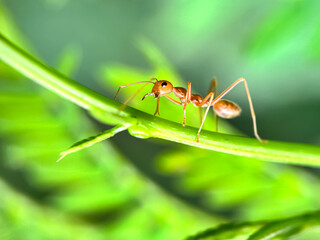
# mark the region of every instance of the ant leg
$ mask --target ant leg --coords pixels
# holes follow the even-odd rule
[[[157,113],[160,117],[159,109],[160,97],[158,97],[157,100],[156,111],[155,111],[154,115],[155,117]]]
[[[167,95],[164,95],[166,98],[175,104],[180,105],[182,105],[182,103],[178,101]]]
[[[120,86],[114,98],[115,101],[116,99],[116,98],[120,90],[120,89],[133,85],[143,83],[152,83],[154,84],[153,80],[158,81],[156,78],[151,78],[150,81],[142,81],[129,84]]]
[[[185,126],[186,116],[186,107],[189,102],[190,102],[191,98],[191,83],[189,80],[186,94],[184,101],[185,99],[184,104],[183,110],[184,114],[183,121],[182,125]]]
[[[147,85],[149,83],[144,84],[141,88],[140,88],[131,96],[125,101],[119,109],[119,112],[123,111],[125,107],[126,107],[128,103],[132,101],[132,99],[136,97]]]
[[[212,94],[213,96],[214,94],[214,92],[210,92],[206,97],[204,97],[200,104],[197,104],[198,107],[201,107],[206,104],[211,100],[209,100]]]
[[[202,120],[201,125],[198,131],[197,136],[197,142],[199,142],[199,137],[200,133],[205,121],[207,115],[211,105],[214,97],[214,93],[212,92],[210,92],[201,103],[203,106],[204,102],[207,102],[207,100],[204,100],[209,98],[207,97],[210,97],[209,103],[205,112],[204,116]]]
[[[211,82],[210,84],[208,93],[212,92],[213,90],[216,94],[217,90],[217,84],[218,86],[217,82],[217,79],[218,78],[214,77]]]
[[[265,142],[266,141],[262,140],[258,134],[257,129],[256,118],[252,102],[248,87],[246,80],[244,78],[240,78],[237,80],[224,91],[218,96],[216,97],[212,103],[212,106],[217,102],[232,89],[238,84],[242,82],[243,82],[246,90],[247,95],[250,108],[252,118],[253,122],[253,128],[255,137],[261,142]]]
[[[213,90],[215,93],[215,95],[218,95],[218,82],[216,77],[214,77],[211,82],[210,84],[208,93],[212,92]],[[218,132],[218,117],[215,111],[214,112],[214,117],[216,128],[216,132]]]
[[[147,83],[141,87],[141,88],[137,90],[135,94],[134,94],[124,102],[122,106],[119,108],[119,112],[123,110],[124,110],[124,109],[129,102],[135,97],[136,97],[138,93],[142,91],[142,89],[149,83],[154,83],[152,84],[156,83],[152,81],[155,81],[153,80],[158,81],[156,78],[152,78],[148,81],[142,81],[129,84],[120,86],[114,98],[115,101],[116,99],[116,98],[119,93],[120,89],[133,85],[143,83]]]

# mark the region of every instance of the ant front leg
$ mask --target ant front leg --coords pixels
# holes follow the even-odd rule
[[[142,83],[145,83],[142,87],[137,90],[134,94],[127,99],[119,109],[119,111],[125,110],[124,109],[128,103],[142,91],[149,83],[153,83],[154,85],[154,81],[159,81],[155,78],[152,78],[148,81],[142,81],[133,83],[120,86],[114,98],[115,101],[121,89],[126,87]]]
[[[142,81],[129,84],[123,85],[120,86],[113,100],[116,100],[117,96],[122,88],[123,88],[134,85],[142,83],[152,83],[154,84],[153,80],[154,82],[154,80],[157,81],[159,81],[155,78],[151,78],[150,81]],[[148,84],[144,85],[146,86]]]
[[[183,106],[181,105],[184,105],[180,102],[167,95],[164,96],[173,103],[177,105]]]
[[[157,113],[160,117],[159,109],[160,97],[158,97],[157,100],[156,111],[155,111],[154,115],[155,117]]]
[[[248,99],[249,104],[252,118],[253,122],[253,128],[255,137],[261,142],[267,142],[264,140],[262,140],[258,134],[256,120],[256,118],[252,102],[248,87],[246,80],[244,78],[240,78],[236,81],[224,91],[217,97],[216,97],[212,103],[212,106],[217,102],[225,95],[231,90],[238,84],[242,82],[243,82],[246,90],[246,92]]]

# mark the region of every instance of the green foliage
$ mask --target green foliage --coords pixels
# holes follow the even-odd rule
[[[12,78],[12,83],[7,83],[1,87],[0,100],[1,110],[1,137],[7,141],[3,146],[4,154],[6,161],[2,163],[7,171],[13,174],[19,187],[18,191],[13,190],[13,187],[2,181],[1,186],[1,218],[0,231],[3,238],[13,237],[27,239],[89,239],[103,239],[107,237],[113,239],[127,239],[128,235],[136,239],[161,239],[165,236],[175,240],[185,236],[184,224],[189,224],[189,234],[216,220],[197,212],[177,202],[173,201],[160,190],[140,177],[125,161],[124,157],[120,155],[109,142],[74,155],[58,164],[54,162],[59,152],[68,144],[81,136],[92,135],[95,130],[85,115],[74,106],[38,88],[34,88],[24,81],[20,81],[19,87],[13,88],[17,83]],[[35,196],[30,195],[27,191],[23,181],[28,182]],[[38,195],[42,196],[40,206],[34,199]],[[176,224],[176,230],[172,232],[171,223]],[[186,220],[183,224],[179,223],[181,216]],[[25,178],[18,178],[20,171]],[[46,95],[45,101],[42,95]],[[140,230],[143,226],[144,232]],[[23,93],[28,90],[28,94]]]
[[[87,215],[89,210],[97,211],[99,206],[106,209],[120,207],[116,203],[118,200],[122,209],[124,207],[127,201],[129,201],[128,197],[120,195],[115,198],[113,196],[110,198],[104,196],[102,189],[108,192],[113,192],[112,188],[106,188],[101,184],[101,180],[97,179],[97,183],[93,185],[94,189],[91,185],[83,184],[82,185],[81,189],[77,189],[75,192],[71,191],[71,195],[65,193],[62,201],[58,198],[54,197],[55,201],[59,207],[70,213],[76,213],[82,215]],[[241,189],[245,190],[243,193],[243,191],[238,194],[232,194],[231,198],[222,198],[221,203],[227,204],[234,204],[244,199],[247,201],[250,200],[250,195],[252,195],[252,189],[250,189],[250,185],[253,179],[249,179],[247,183],[249,185],[246,185],[246,181],[241,181],[239,187]],[[121,128],[117,127],[100,135],[92,139],[81,141],[62,154],[62,156],[72,152],[76,151],[108,137],[120,130],[126,129],[127,125],[123,128],[120,124]],[[160,134],[167,134],[162,131],[152,132],[152,127],[156,129],[158,128],[155,124],[159,123],[161,129],[161,120],[154,120],[154,124],[153,122],[151,128],[150,125],[146,125],[146,122],[150,121],[149,117],[140,113],[139,114],[128,107],[123,111],[125,115],[135,113],[136,117],[137,116],[141,115],[141,122],[138,123],[144,126],[148,126],[147,131],[150,131],[153,136],[156,136]],[[86,93],[86,89],[82,88],[82,100],[76,95],[79,87],[72,90],[72,96],[76,96],[81,105],[87,106],[97,112],[97,109],[92,108],[93,104],[99,99],[87,102],[86,100],[91,98],[89,97],[83,98],[85,92]],[[232,183],[238,179],[240,178],[236,174],[233,181],[231,177],[229,184],[233,187],[238,187]],[[129,120],[129,125],[136,124],[132,117]],[[226,157],[215,154],[213,156],[221,159]],[[85,163],[86,175],[88,174],[89,167]],[[228,181],[224,181],[225,184],[223,188],[227,190]],[[81,198],[84,194],[88,194],[88,196],[94,196],[94,198],[90,197]],[[214,181],[215,185],[218,183],[215,176],[212,174]],[[259,148],[261,149],[261,144],[254,140],[256,142],[252,146],[260,144]],[[239,146],[243,140],[239,138],[239,142],[236,145]],[[64,91],[60,84],[59,88],[59,92]],[[171,131],[168,129],[168,125],[166,125],[165,131]],[[244,151],[248,151],[249,147],[247,145]],[[271,154],[269,155],[274,157],[279,158],[278,156]],[[72,117],[69,119],[80,119],[77,117]],[[222,174],[224,171],[219,171],[216,173]],[[223,179],[227,179],[223,176],[217,176]],[[67,92],[64,92],[66,96],[70,97]],[[98,172],[93,175],[95,179]],[[168,136],[174,136],[173,132]],[[41,182],[45,182],[45,180],[41,178]],[[85,205],[87,210],[82,209]],[[192,154],[192,156],[196,156],[199,154]],[[114,108],[113,106],[109,106],[110,109]],[[268,143],[266,146],[268,146],[273,143]],[[54,88],[54,83],[50,83]],[[228,137],[228,141],[230,141],[231,137]],[[125,192],[130,192],[128,188]],[[92,210],[89,206],[94,206]],[[65,82],[66,87],[67,86],[68,82]],[[67,87],[71,89],[72,85]],[[77,162],[79,168],[80,167],[79,162]],[[239,161],[240,157],[235,160]],[[42,170],[41,175],[45,172]],[[218,194],[219,197],[224,195]],[[61,75],[59,79],[63,79]],[[96,108],[100,108],[97,104]],[[273,146],[277,146],[275,142]],[[282,146],[286,146],[283,142]],[[70,174],[68,174],[68,178],[70,178]],[[202,171],[201,170],[202,174],[206,171]],[[263,204],[263,201],[258,202]],[[205,180],[206,184],[209,182]],[[73,125],[72,128],[76,128]],[[143,133],[146,130],[142,130]],[[230,156],[226,156],[227,159]],[[206,157],[205,159],[211,159]],[[262,183],[263,186],[266,183]],[[23,58],[21,61],[24,62]],[[176,128],[174,131],[177,132]],[[219,203],[219,198],[218,199],[218,205]],[[122,122],[125,118],[121,120]],[[292,180],[290,182],[292,185]],[[198,182],[193,182],[193,184]],[[217,141],[217,138],[214,140]],[[111,203],[111,205],[107,205]]]
[[[249,220],[270,219],[269,218],[298,214],[319,208],[319,195],[317,194],[320,182],[315,176],[306,170],[288,166],[283,166],[275,164],[240,158],[235,158],[231,155],[219,154],[192,148],[182,148],[171,150],[160,155],[157,160],[158,166],[162,173],[176,178],[177,184],[177,189],[203,196],[205,203],[217,211],[230,211],[232,208],[237,218]]]
[[[149,115],[132,108],[127,107],[123,111],[119,111],[120,106],[113,101],[69,79],[53,69],[48,67],[33,57],[27,54],[7,40],[4,36],[0,36],[0,41],[1,59],[5,62],[40,84],[48,88],[84,108],[89,110],[95,116],[106,123],[110,123],[110,119],[119,123],[128,122],[133,126],[143,126],[138,133],[141,137],[141,130],[145,128],[144,136],[151,136],[203,148],[241,156],[254,157],[257,159],[280,162],[302,164],[311,166],[320,164],[320,148],[315,146],[309,145],[275,142],[269,141],[265,144],[259,142],[255,139],[242,138],[218,133],[214,133],[202,131],[201,135],[200,142],[196,142],[196,129],[189,127],[184,128],[179,124],[158,118],[154,118]]]
[[[306,211],[320,208],[317,191],[320,183],[317,178],[303,169],[287,166],[283,166],[265,162],[260,162],[243,157],[229,155],[185,146],[165,152],[157,156],[157,168],[161,173],[176,179],[176,191],[186,191],[203,197],[203,201],[209,206],[217,211],[229,211],[234,208],[238,219],[249,219],[254,220],[271,218],[275,216],[285,216],[293,214],[300,214]],[[142,49],[148,59],[152,59],[153,70],[149,71],[134,69],[124,65],[117,65],[113,64],[105,66],[102,72],[103,84],[107,84],[105,90],[116,89],[120,85],[145,79],[151,76],[157,76],[157,69],[171,69],[162,78],[167,79],[171,76],[177,76],[172,79],[180,79],[160,53],[144,42]],[[177,111],[177,107],[164,100],[159,108],[165,110],[161,117],[181,123]],[[140,98],[150,89],[145,89],[141,96],[136,97],[129,105],[153,114],[155,108],[153,99],[141,103]],[[125,96],[122,101],[134,94],[138,87],[134,86],[121,90],[119,97]],[[199,125],[198,118],[192,117],[198,113],[191,106],[188,111],[193,112],[187,118],[188,123],[195,126]],[[238,133],[228,126],[226,122],[221,121],[220,130],[229,133]],[[208,130],[214,125],[212,114],[209,118]],[[183,84],[176,80],[176,86]],[[125,79],[130,79],[126,83]]]
[[[314,228],[319,230],[320,220],[320,213],[317,212],[312,213],[285,219],[265,222],[255,222],[235,224],[225,224],[213,229],[209,229],[203,232],[193,236],[187,238],[187,240],[218,240],[222,239],[235,240],[245,239],[250,240],[262,240],[266,239],[275,240],[284,240],[293,237],[296,239],[317,239],[310,237],[306,238],[303,232],[300,236],[298,234],[307,228]]]
[[[212,226],[216,226],[187,239],[286,239],[290,238],[314,240],[319,237],[319,198],[318,191],[320,182],[314,171],[294,166],[286,163],[319,166],[319,146],[270,141],[262,146],[257,140],[231,136],[242,134],[222,120],[219,130],[227,135],[203,131],[201,145],[194,142],[199,122],[197,109],[188,105],[187,125],[192,127],[181,128],[182,109],[162,99],[160,106],[161,119],[151,116],[155,109],[155,101],[148,98],[141,103],[139,95],[122,112],[117,111],[121,105],[90,90],[58,73],[72,77],[81,64],[82,48],[69,44],[60,56],[55,68],[49,68],[21,49],[31,49],[21,35],[15,28],[7,11],[0,6],[0,28],[8,38],[23,48],[18,48],[1,37],[0,57],[23,74],[88,110],[91,115],[103,122],[117,127],[104,126],[105,131],[97,135],[100,130],[96,128],[87,114],[68,102],[28,82],[17,72],[0,62],[0,157],[0,239],[180,239]],[[295,1],[277,6],[276,11],[267,15],[250,37],[246,50],[259,63],[277,63],[285,53],[297,48],[311,51],[309,57],[317,60],[318,35],[316,12],[317,1],[304,2]],[[171,80],[178,87],[186,84],[156,47],[148,40],[140,37],[136,43],[152,68],[144,69],[117,63],[105,63],[99,70],[100,85],[113,96],[119,85],[148,79],[152,77]],[[185,47],[209,28],[219,29],[219,21],[224,14],[220,7],[227,8],[230,3],[204,0],[183,6],[185,15],[176,14],[173,10],[181,7],[178,2],[172,3],[173,8],[159,10],[168,15],[164,20],[190,34],[183,42],[177,34],[171,38],[179,41],[187,56],[201,48],[201,40],[195,49]],[[190,145],[172,145],[166,142],[157,142],[163,149],[148,161],[162,178],[171,181],[172,186],[163,190],[153,184],[162,182],[140,170],[108,140],[100,144],[94,144],[128,128],[131,135],[141,138],[156,137]],[[135,92],[139,85],[120,90],[119,102],[123,102]],[[56,9],[68,5],[68,1],[49,0],[48,4]],[[59,153],[73,142],[77,142],[63,153],[62,157],[74,152],[60,163],[55,163]],[[209,116],[204,129],[213,131],[215,123],[213,117]],[[244,1],[232,3],[238,13],[245,8]],[[305,32],[295,35],[297,27],[306,26],[312,22]],[[295,37],[301,40],[287,45],[290,39]],[[190,201],[185,195],[197,196],[196,200]],[[203,3],[216,7],[202,9]],[[210,18],[215,20],[214,26],[209,22]],[[177,21],[173,21],[169,16],[175,16]],[[182,203],[173,197],[178,195]],[[269,161],[281,162],[285,164],[276,164]],[[150,85],[143,90],[150,91]],[[307,39],[311,44],[305,44]]]
[[[0,205],[0,239],[128,239],[128,235],[134,239],[180,239],[186,235],[217,222],[216,217],[201,213],[173,199],[153,184],[140,175],[116,149],[109,141],[105,141],[103,145],[94,145],[90,150],[72,154],[66,161],[56,163],[59,152],[72,142],[82,137],[93,135],[97,131],[84,112],[73,105],[22,79],[9,73],[13,71],[9,68],[4,66],[6,81],[0,81],[0,104],[1,168],[0,172],[1,176],[0,185],[1,196]],[[59,66],[67,75],[73,75],[79,55],[67,49],[61,58]],[[186,233],[185,226],[190,226]],[[175,231],[171,228],[175,224]],[[183,218],[184,222],[179,221]]]

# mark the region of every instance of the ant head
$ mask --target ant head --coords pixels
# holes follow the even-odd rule
[[[155,82],[153,87],[151,93],[146,94],[143,98],[142,100],[146,97],[152,95],[156,98],[166,95],[172,92],[173,90],[173,86],[169,81],[163,80],[159,80]]]

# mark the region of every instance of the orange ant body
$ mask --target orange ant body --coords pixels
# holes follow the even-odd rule
[[[216,90],[216,79],[214,78],[210,85],[209,92],[203,99],[200,95],[191,93],[191,82],[188,82],[188,86],[187,89],[180,87],[174,87],[169,81],[165,80],[159,80],[155,78],[151,78],[150,81],[143,81],[120,86],[113,100],[115,100],[121,88],[141,83],[153,83],[154,85],[151,92],[146,94],[142,99],[143,101],[146,96],[153,96],[157,99],[157,103],[156,110],[154,115],[159,114],[159,103],[160,97],[164,96],[170,101],[178,105],[183,106],[183,110],[184,114],[183,121],[182,125],[185,126],[186,114],[186,105],[192,102],[194,106],[199,107],[207,107],[199,129],[197,135],[197,142],[199,142],[199,136],[209,110],[210,106],[212,106],[214,111],[219,117],[229,119],[239,116],[241,112],[241,108],[235,103],[231,101],[223,99],[221,98],[224,96],[239,83],[243,82],[245,87],[249,103],[253,123],[254,135],[260,142],[264,142],[259,136],[257,130],[256,119],[249,91],[246,80],[244,78],[240,78],[236,81],[218,96],[214,99],[214,93],[213,89]],[[167,95],[172,92],[181,101],[179,101]],[[138,92],[128,100],[125,104],[131,100],[135,96]]]

